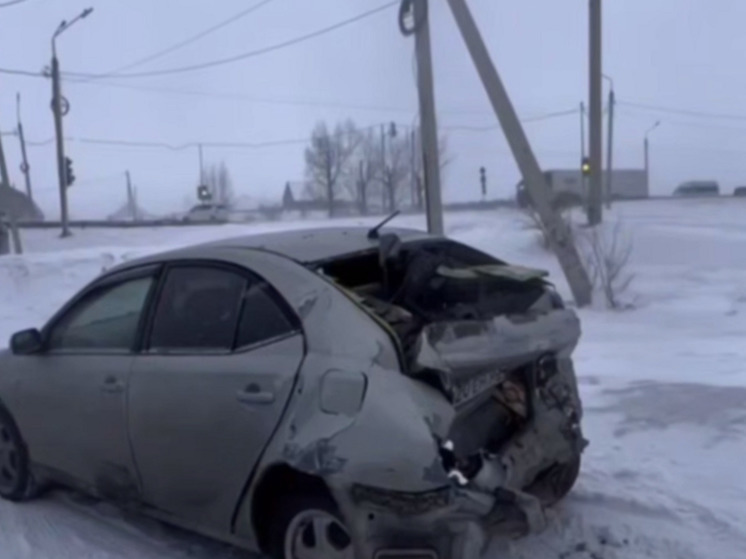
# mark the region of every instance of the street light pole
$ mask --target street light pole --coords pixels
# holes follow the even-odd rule
[[[651,128],[646,131],[644,139],[644,164],[645,168],[646,184],[648,195],[650,195],[650,166],[649,143],[649,136],[651,132],[660,126],[661,121],[657,121]]]
[[[602,197],[603,185],[603,136],[602,65],[602,13],[601,0],[589,0],[589,98],[590,128],[589,133],[590,147],[589,151],[590,159],[589,209],[588,220],[590,227],[602,223],[603,205]]]
[[[87,8],[77,16],[69,22],[63,21],[58,27],[51,38],[52,56],[52,106],[54,114],[56,143],[56,147],[62,228],[61,237],[70,237],[67,193],[68,181],[66,174],[63,125],[62,120],[62,101],[61,84],[59,63],[57,55],[56,40],[60,35],[78,21],[85,18],[92,12],[94,8]]]
[[[603,78],[608,80],[610,84],[608,107],[608,123],[607,168],[607,173],[605,193],[605,200],[607,209],[611,208],[613,193],[613,151],[614,121],[615,97],[614,83],[612,78],[604,74]]]

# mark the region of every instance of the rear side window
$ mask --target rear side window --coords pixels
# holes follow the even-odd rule
[[[244,302],[236,342],[236,348],[242,348],[250,346],[288,334],[296,330],[290,317],[278,306],[267,285],[258,282],[249,285],[244,298]]]
[[[148,348],[156,352],[215,351],[230,351],[237,348],[244,348],[282,336],[296,330],[293,320],[278,303],[270,287],[259,279],[223,268],[204,266],[173,267],[168,273],[156,309]]]
[[[152,327],[149,348],[156,351],[213,350],[228,350],[232,349],[241,306],[241,302],[247,282],[245,278],[234,272],[218,268],[192,266],[174,268],[169,271],[157,305]]]

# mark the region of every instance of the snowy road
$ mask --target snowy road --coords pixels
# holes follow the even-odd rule
[[[509,544],[496,541],[489,556],[525,559],[636,559],[643,556],[662,559],[741,559],[746,556],[746,483],[741,472],[746,456],[746,203],[737,201],[684,201],[621,204],[615,213],[633,237],[635,247],[631,269],[637,275],[630,292],[637,308],[616,314],[599,308],[581,311],[584,333],[576,358],[586,410],[585,431],[590,441],[577,490],[554,512],[551,527],[542,535]],[[0,559],[144,558],[243,558],[247,555],[139,518],[132,518],[105,504],[91,505],[65,493],[21,506],[0,503]],[[15,330],[41,324],[62,302],[104,268],[122,259],[170,246],[245,233],[247,227],[227,226],[175,230],[79,231],[73,239],[61,242],[53,232],[31,231],[25,233],[26,256],[0,258],[0,339],[5,340]],[[535,233],[520,226],[522,217],[509,211],[454,214],[446,217],[451,235],[511,261],[550,269],[564,292],[569,294],[555,262],[537,244]],[[250,230],[305,226],[309,224],[280,223],[269,226],[252,226]],[[422,218],[399,218],[399,224],[423,227]]]

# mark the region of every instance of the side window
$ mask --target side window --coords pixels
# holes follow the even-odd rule
[[[157,305],[150,338],[149,349],[156,351],[224,350],[232,350],[247,279],[238,274],[224,269],[202,266],[175,267],[169,271]]]
[[[114,285],[101,288],[86,297],[66,313],[58,323],[52,327],[48,344],[48,350],[130,350],[134,344],[141,315],[149,292],[154,280],[151,276],[127,281]]]
[[[252,282],[246,292],[240,320],[236,343],[236,348],[242,348],[285,335],[295,330],[293,323],[286,313],[280,308],[271,295],[268,286],[260,282]]]

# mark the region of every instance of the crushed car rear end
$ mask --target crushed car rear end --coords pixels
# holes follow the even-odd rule
[[[385,329],[398,349],[401,370],[395,373],[382,369],[368,371],[366,399],[353,425],[334,439],[335,447],[347,464],[342,475],[330,475],[327,480],[358,544],[358,556],[385,559],[409,557],[462,558],[478,557],[491,534],[518,535],[541,530],[545,524],[544,508],[565,496],[577,478],[582,450],[586,445],[581,429],[582,410],[571,356],[582,334],[576,313],[565,308],[543,272],[509,265],[461,244],[444,239],[428,239],[404,244],[396,235],[381,236],[379,250],[332,259],[315,265],[315,271],[327,278]]]

